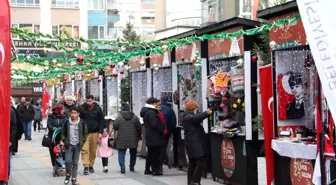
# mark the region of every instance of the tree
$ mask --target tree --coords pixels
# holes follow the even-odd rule
[[[124,27],[122,31],[123,35],[123,40],[126,41],[138,41],[140,40],[140,36],[138,35],[134,29],[134,25],[130,22],[127,22],[126,27],[125,25],[125,29]]]
[[[131,104],[130,103],[131,99],[131,90],[132,80],[131,75],[127,74],[121,81],[121,91],[120,95],[121,101],[122,104],[127,103]],[[140,39],[140,37],[136,32],[132,23],[128,22],[127,21],[126,27],[122,29],[123,37],[121,40],[130,42],[139,41]],[[133,49],[129,47],[125,49]]]

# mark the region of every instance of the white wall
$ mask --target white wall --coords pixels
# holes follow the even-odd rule
[[[157,32],[155,35],[155,40],[157,40],[173,36],[179,34],[192,30],[194,28],[173,28],[175,29],[170,29],[163,31]]]
[[[166,7],[166,12],[167,10],[166,17],[167,15],[166,27],[168,28],[174,26],[175,26],[172,22],[173,19],[191,17],[201,17],[202,13],[202,9],[200,0],[167,0]]]

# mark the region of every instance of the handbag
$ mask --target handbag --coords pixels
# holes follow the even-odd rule
[[[42,139],[42,146],[45,147],[49,147],[47,148],[51,147],[52,143],[52,138],[48,136],[48,129],[46,129],[46,133],[44,135]]]
[[[108,138],[108,147],[113,148],[117,147],[116,146],[116,141],[118,132],[116,130],[114,136],[115,137],[112,137]],[[110,136],[111,134],[113,131],[113,129],[110,133]]]

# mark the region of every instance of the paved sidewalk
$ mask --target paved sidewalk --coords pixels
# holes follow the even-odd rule
[[[64,177],[53,177],[51,164],[48,149],[41,146],[42,137],[44,132],[41,131],[41,133],[33,132],[33,141],[20,141],[19,146],[19,152],[12,158],[12,171],[9,185],[59,185],[63,184]],[[79,166],[79,175],[78,180],[81,185],[159,185],[187,185],[186,178],[186,173],[174,168],[168,169],[165,165],[164,170],[164,176],[159,177],[147,176],[143,175],[145,163],[145,160],[141,158],[137,158],[136,172],[132,172],[126,171],[126,174],[121,174],[117,160],[117,155],[115,151],[115,155],[109,158],[109,172],[106,174],[102,172],[101,158],[97,158],[95,166],[96,173],[85,176],[82,175],[83,169],[81,163]],[[212,181],[212,179],[202,179],[202,184],[211,185],[220,185],[217,183]],[[129,155],[127,155],[126,160],[127,164],[129,164]]]

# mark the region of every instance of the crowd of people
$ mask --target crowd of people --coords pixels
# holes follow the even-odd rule
[[[123,104],[116,119],[111,122],[105,121],[103,112],[98,102],[96,102],[93,96],[89,95],[84,103],[80,104],[75,102],[71,96],[66,97],[62,97],[53,105],[52,109],[45,112],[48,114],[47,123],[47,134],[43,139],[49,138],[51,142],[42,141],[43,145],[49,148],[51,163],[53,167],[54,176],[61,169],[65,170],[65,177],[64,184],[77,184],[77,179],[78,163],[81,155],[83,167],[83,174],[88,175],[95,172],[94,167],[97,155],[101,159],[104,173],[108,173],[108,158],[113,155],[113,148],[118,149],[118,160],[121,173],[126,173],[125,158],[127,149],[129,150],[130,156],[129,170],[134,173],[137,156],[137,148],[142,139],[141,126],[140,120],[131,110],[129,104]],[[146,175],[160,176],[163,175],[163,164],[166,158],[166,149],[170,138],[174,133],[177,120],[171,104],[168,101],[168,97],[162,97],[161,101],[152,97],[147,99],[145,106],[141,109],[140,113],[145,129],[145,138],[148,151],[144,173]],[[185,111],[182,122],[184,127],[186,150],[189,158],[188,181],[188,185],[199,185],[208,155],[205,134],[202,123],[212,112],[210,109],[202,113],[198,113],[198,106],[196,101],[190,100],[185,101]],[[13,102],[11,107],[10,152],[10,157],[17,152],[18,142],[24,133],[25,140],[32,141],[32,123],[34,126],[34,131],[41,129],[42,116],[41,99],[28,101],[23,97],[16,109]]]

